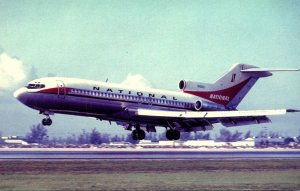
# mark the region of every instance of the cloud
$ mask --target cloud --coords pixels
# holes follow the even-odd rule
[[[36,77],[36,72],[34,68],[35,67],[30,67],[24,64],[20,59],[12,57],[3,51],[1,54],[0,52],[0,90],[5,91],[11,90],[17,88],[15,87],[21,84],[21,83],[25,83],[25,81],[30,80],[35,77]]]
[[[151,88],[151,86],[150,82],[146,79],[140,74],[133,74],[129,73],[126,78],[121,84],[125,86],[128,86],[138,88]]]

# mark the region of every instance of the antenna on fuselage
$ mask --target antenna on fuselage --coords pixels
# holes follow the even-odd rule
[[[109,79],[107,78],[105,82],[107,83]]]

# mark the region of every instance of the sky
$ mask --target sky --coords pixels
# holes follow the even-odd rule
[[[183,79],[212,83],[228,70],[234,63],[246,63],[265,68],[300,68],[300,1],[256,0],[241,1],[237,0],[189,0],[185,1],[169,0],[130,0],[92,1],[66,0],[58,1],[46,0],[42,1],[36,0],[0,0],[0,132],[4,135],[24,135],[32,125],[38,124],[43,117],[38,112],[23,105],[13,97],[13,91],[35,78],[50,76],[62,76],[104,81],[108,78],[110,82],[123,83],[132,81],[156,88],[178,91],[178,82]],[[276,73],[272,77],[261,79],[250,92],[239,106],[239,109],[253,109],[300,108],[300,72]],[[104,133],[117,134],[126,133],[121,127],[89,118],[56,114],[53,118],[54,124],[47,129],[50,137],[67,136],[95,128]],[[274,123],[270,124],[235,127],[232,130],[257,132],[267,127],[268,131],[278,131],[283,136],[300,135],[300,114],[290,114],[285,116],[270,117]],[[222,126],[217,124],[211,134],[216,134]]]

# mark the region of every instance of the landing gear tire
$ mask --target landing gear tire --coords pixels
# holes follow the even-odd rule
[[[169,140],[179,140],[180,138],[180,132],[177,130],[167,130],[166,134],[166,138]]]
[[[177,130],[173,130],[173,139],[175,140],[179,140],[180,138],[180,132]]]
[[[49,126],[53,123],[52,122],[51,118],[45,118],[42,120],[42,124],[45,126]]]
[[[166,138],[169,140],[173,140],[173,137],[172,130],[167,130],[166,134]]]
[[[145,139],[145,132],[143,130],[139,130],[138,133],[138,139],[141,140]]]
[[[145,137],[145,132],[142,130],[133,130],[132,133],[132,139],[135,140],[143,140]]]
[[[132,133],[132,139],[134,140],[138,140],[137,130],[133,130]]]

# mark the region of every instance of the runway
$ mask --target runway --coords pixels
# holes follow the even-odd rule
[[[273,159],[271,158],[281,159],[300,158],[300,149],[180,149],[176,148],[152,149],[144,149],[122,148],[112,148],[108,149],[98,148],[90,148],[86,149],[68,148],[66,149],[56,148],[0,148],[0,160],[23,160],[46,159],[110,159],[114,160],[121,159],[169,159],[173,160],[186,159],[243,159],[241,158],[250,159],[255,159],[260,158]]]

